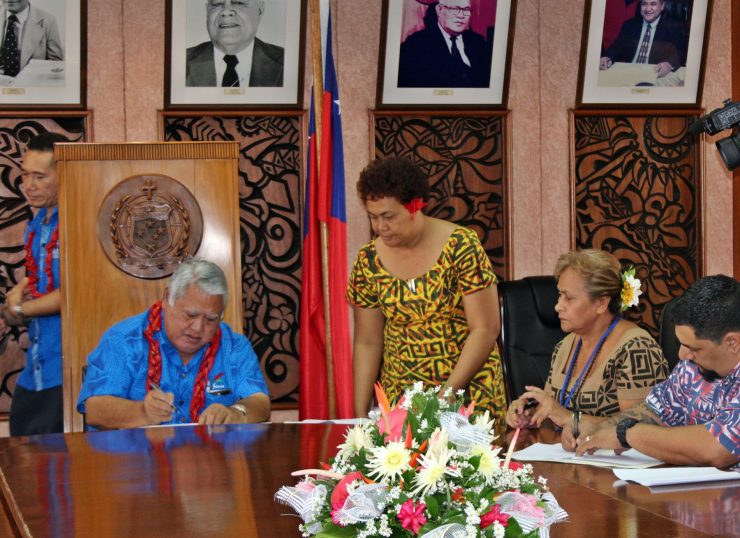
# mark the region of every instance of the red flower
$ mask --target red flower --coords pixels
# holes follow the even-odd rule
[[[339,518],[335,515],[338,510],[342,509],[346,500],[349,495],[347,491],[347,485],[352,482],[358,480],[363,480],[363,476],[361,472],[356,471],[348,474],[338,482],[331,495],[331,516],[332,520],[335,524],[340,525]]]
[[[508,464],[508,468],[511,470],[516,471],[520,469],[524,466],[524,464],[514,461],[510,461]],[[503,465],[503,461],[501,465],[502,467]]]
[[[462,488],[457,488],[453,493],[451,497],[452,500],[456,502],[461,502],[465,499],[464,492]]]
[[[483,529],[489,526],[498,521],[502,526],[507,526],[508,524],[509,515],[501,513],[499,505],[494,505],[489,511],[481,516],[480,521],[480,528]]]
[[[418,535],[420,529],[427,521],[427,519],[423,513],[426,507],[425,503],[420,503],[415,507],[412,499],[408,499],[402,506],[397,516],[401,524],[404,529],[413,532],[413,534]]]

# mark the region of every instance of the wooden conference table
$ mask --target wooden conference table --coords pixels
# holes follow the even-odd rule
[[[272,501],[279,486],[296,482],[289,474],[299,468],[312,467],[331,456],[347,426],[282,424],[199,427],[155,428],[0,439],[0,485],[1,489],[0,536],[133,536],[140,537],[203,536],[298,537],[298,519],[289,508]],[[552,537],[606,536],[677,536],[740,535],[740,486],[736,483],[711,488],[655,493],[640,485],[617,483],[611,470],[577,465],[535,463],[535,471],[548,479],[548,484],[571,520],[551,527]]]

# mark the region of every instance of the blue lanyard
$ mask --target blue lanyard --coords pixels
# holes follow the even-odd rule
[[[568,385],[582,345],[582,340],[579,339],[566,375],[563,387],[560,394],[559,403],[568,409],[571,401],[576,390],[580,385],[583,377],[598,354],[602,345],[619,321],[620,317],[615,317],[607,329],[603,334],[591,354],[587,362],[566,398],[565,394]]]

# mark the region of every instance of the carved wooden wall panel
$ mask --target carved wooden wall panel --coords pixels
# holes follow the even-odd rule
[[[643,113],[618,114],[579,111],[573,114],[573,243],[576,248],[601,248],[615,254],[624,266],[634,265],[643,284],[643,293],[639,309],[626,311],[626,317],[640,323],[657,336],[662,308],[672,298],[680,295],[703,271],[701,239],[701,195],[702,191],[700,146],[686,130],[697,115],[690,112],[661,112],[660,116]]]
[[[28,141],[35,136],[44,132],[58,132],[73,141],[89,141],[89,115],[85,113],[45,113],[0,114],[0,299],[4,302],[5,294],[25,275],[24,264],[23,242],[26,226],[33,214],[21,191],[20,164]],[[16,379],[25,362],[25,352],[28,346],[25,326],[12,328],[0,337],[0,413],[8,412]]]
[[[240,161],[239,165],[240,187],[239,198],[241,223],[244,329],[260,360],[274,403],[295,404],[298,396],[298,345],[301,251],[300,235],[303,113],[210,115],[174,112],[161,114],[161,138],[166,141],[217,140],[237,140],[240,145]]]
[[[507,278],[511,273],[509,249],[509,203],[507,199],[509,158],[506,133],[507,112],[485,113],[439,113],[385,112],[373,111],[371,118],[373,159],[395,155],[408,157],[425,171],[429,179],[431,192],[427,214],[464,225],[476,231],[493,264],[495,271],[499,277]],[[348,192],[354,192],[350,185]]]

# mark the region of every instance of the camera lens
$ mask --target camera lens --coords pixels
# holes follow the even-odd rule
[[[740,165],[740,132],[720,140],[716,142],[716,145],[720,154],[724,161],[728,170],[732,170]]]

